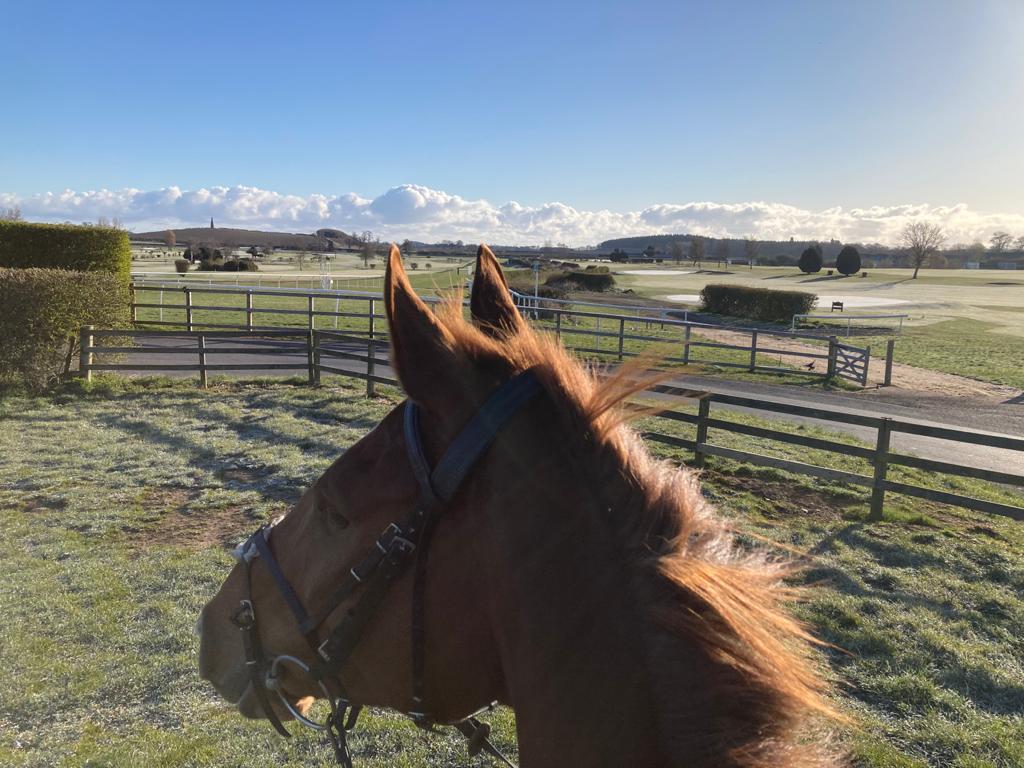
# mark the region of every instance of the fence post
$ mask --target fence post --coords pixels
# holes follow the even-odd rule
[[[895,339],[890,339],[887,341],[885,365],[885,370],[883,386],[891,386],[892,382],[892,374],[894,351]]]
[[[193,313],[191,295],[191,290],[187,288],[184,288],[186,319],[186,330],[190,332],[193,330]]]
[[[684,365],[688,365],[690,356],[690,344],[692,325],[686,324],[684,332],[684,345],[682,361]]]
[[[370,339],[375,339],[375,300],[370,298],[369,303],[368,330],[368,335]]]
[[[314,298],[314,294],[308,294],[308,330],[315,330],[315,317],[314,313],[315,309]]]
[[[834,336],[829,337],[829,345],[826,378],[830,379],[834,378],[836,372],[838,348],[838,342],[836,337]]]
[[[704,396],[699,400],[698,411],[698,417],[694,453],[695,451],[694,467],[703,467],[705,463],[705,455],[700,446],[707,441],[708,423],[710,408],[710,400],[708,396]]]
[[[137,322],[136,290],[134,283],[130,283],[130,300],[131,322],[134,327]]]
[[[618,348],[618,357],[619,361],[623,361],[624,339],[624,328],[625,318],[620,318],[619,325]]]
[[[91,381],[91,366],[93,362],[93,337],[92,332],[95,326],[87,325],[80,328],[79,347],[79,376],[83,378],[87,381]]]
[[[316,333],[315,329],[310,329],[306,335],[307,358],[308,378],[308,382],[312,385],[317,383],[317,362],[314,355],[315,347],[315,337]]]
[[[555,327],[556,339],[560,341],[561,329],[561,322],[562,316],[561,311],[556,309],[555,312]]]
[[[254,299],[252,291],[246,293],[246,329],[251,332],[253,329],[254,305]]]
[[[749,372],[754,372],[756,368],[757,342],[758,336],[758,331],[754,329],[751,333],[751,347],[749,367]]]
[[[313,356],[313,384],[320,385],[321,381],[321,358],[320,353],[321,335],[316,331],[312,332]]]
[[[892,418],[885,417],[881,419],[878,431],[875,453],[873,458],[874,474],[869,520],[876,521],[881,519],[883,510],[887,469],[891,432]]]
[[[372,378],[375,374],[375,339],[369,338],[367,345],[367,368],[366,391],[366,397],[372,397],[375,395],[375,383]]]
[[[200,385],[204,389],[208,387],[208,375],[206,365],[206,352],[205,339],[204,335],[199,335],[198,338],[199,363]]]
[[[865,349],[863,371],[859,383],[863,386],[867,386],[868,380],[868,373],[870,362],[870,357],[871,349],[869,345]]]

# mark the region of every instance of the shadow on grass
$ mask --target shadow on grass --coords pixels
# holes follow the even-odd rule
[[[234,482],[231,473],[234,467],[222,464],[223,456],[213,449],[145,422],[137,422],[118,415],[110,414],[99,417],[98,421],[111,428],[116,429],[150,443],[156,444],[184,456],[192,467],[208,472],[219,478]],[[253,477],[247,478],[241,483],[246,489],[257,492],[267,501],[294,504],[304,491],[306,484],[288,480],[272,484],[268,483],[266,476],[253,473]],[[281,440],[275,433],[265,430],[268,439]]]

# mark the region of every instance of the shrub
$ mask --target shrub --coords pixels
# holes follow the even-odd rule
[[[20,221],[0,221],[0,267],[21,268],[45,268],[82,271],[102,271],[116,274],[126,283],[130,273],[131,251],[127,232],[107,227],[80,226],[61,224],[43,224]]]
[[[809,313],[817,301],[817,296],[810,293],[795,291],[783,291],[751,287],[715,284],[704,286],[701,292],[702,310],[719,314],[773,322],[789,322],[795,314]]]
[[[803,251],[800,257],[798,265],[801,272],[808,274],[816,273],[820,272],[823,266],[823,261],[822,252],[820,246],[815,245],[811,245]]]
[[[411,269],[416,270],[420,267],[419,266],[417,262],[414,262],[410,264]]]
[[[254,260],[250,258],[243,258],[239,260],[239,270],[253,272],[259,271],[259,264]]]
[[[848,276],[857,273],[861,268],[861,259],[859,253],[855,247],[847,245],[838,254],[836,260],[836,269],[843,275]]]
[[[19,379],[30,388],[37,390],[44,388],[67,373],[77,351],[79,330],[84,325],[93,325],[99,328],[124,327],[129,321],[129,302],[127,285],[119,275],[103,271],[78,271],[55,269],[0,269],[0,374]]]
[[[186,273],[190,270],[191,262],[187,259],[176,259],[174,263],[177,273],[182,274]]]
[[[578,271],[562,272],[552,275],[545,281],[545,285],[559,285],[564,286],[564,290],[584,290],[598,292],[605,292],[614,289],[614,278],[607,270],[603,272],[596,270],[592,271]]]

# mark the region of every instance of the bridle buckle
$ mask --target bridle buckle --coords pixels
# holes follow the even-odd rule
[[[247,599],[240,600],[240,606],[232,616],[230,621],[242,631],[250,630],[255,624],[255,615],[253,606],[251,600]]]

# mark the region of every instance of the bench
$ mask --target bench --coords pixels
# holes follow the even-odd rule
[[[831,311],[833,312],[837,310],[843,313],[844,309],[844,305],[842,301],[833,301],[831,305]]]

